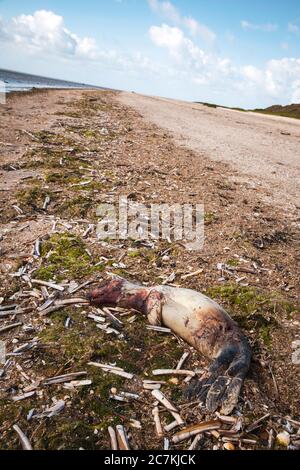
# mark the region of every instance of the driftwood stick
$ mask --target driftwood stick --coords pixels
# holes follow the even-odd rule
[[[164,428],[166,432],[169,432],[178,427],[178,424],[176,420],[174,421],[168,425],[167,424]]]
[[[171,412],[172,415],[176,421],[178,425],[179,426],[180,426],[184,425],[184,421],[183,420],[179,414],[174,412]]]
[[[50,379],[45,379],[43,382],[44,385],[50,385],[68,382],[71,382],[79,377],[88,375],[86,371],[81,371],[83,372],[79,372],[71,373],[55,377],[49,378]]]
[[[156,433],[158,437],[162,437],[164,433],[163,434],[163,429],[161,423],[159,414],[159,410],[158,407],[155,407],[152,411],[152,413],[154,420],[156,431]]]
[[[31,282],[33,284],[39,285],[51,288],[58,291],[62,292],[66,289],[64,287],[53,283],[40,280],[32,279]]]
[[[202,438],[201,434],[200,434],[196,436],[193,441],[191,445],[188,450],[190,451],[197,450],[197,447],[200,441],[201,441],[201,436]]]
[[[6,332],[23,325],[23,323],[19,322],[17,323],[11,324],[3,327],[1,328],[0,329],[0,333],[2,333]]]
[[[164,438],[164,450],[168,451],[170,448],[170,442],[168,438]]]
[[[179,361],[178,364],[176,368],[176,370],[181,370],[183,365],[186,361],[190,355],[189,351],[188,353],[187,351],[186,354],[185,352]]]
[[[11,311],[9,310],[14,310],[19,307],[18,306],[17,304],[13,304],[11,305],[4,305],[2,306],[1,304],[0,308],[0,312],[8,310]],[[1,299],[3,299],[2,296]]]
[[[133,379],[134,375],[126,372],[124,370],[120,368],[107,365],[93,362],[91,362],[87,365],[101,368],[104,372],[108,372],[122,377],[130,380]]]
[[[18,425],[14,425],[13,428],[18,435],[20,440],[21,445],[23,450],[30,451],[28,450],[33,450],[32,446],[29,440],[25,434],[23,432]]]
[[[168,328],[157,326],[147,325],[146,328],[148,330],[150,330],[163,333],[171,334],[172,332],[172,330]]]
[[[68,293],[73,294],[81,290],[85,287],[93,283],[93,282],[94,281],[90,280],[86,282],[73,289]]]
[[[207,431],[218,430],[221,426],[221,422],[219,421],[210,421],[208,422],[204,422],[194,426],[189,427],[185,429],[184,429],[175,435],[172,439],[173,443],[177,444],[185,440],[187,440],[199,434],[201,434]]]
[[[117,438],[120,451],[121,450],[126,450],[126,451],[130,450],[130,449],[126,432],[124,427],[120,425],[119,424],[116,428],[117,434]]]
[[[65,307],[73,305],[88,305],[88,301],[86,299],[78,298],[74,298],[72,299],[68,299],[56,301],[54,305],[42,310],[41,313],[44,316],[49,315],[54,312],[60,310]]]
[[[200,269],[192,273],[190,273],[186,275],[181,276],[181,278],[182,280],[186,280],[193,277],[198,276],[198,275],[203,273],[203,269]]]
[[[163,394],[163,393],[158,390],[154,390],[153,389],[152,394],[156,400],[157,400],[169,411],[177,413],[177,409],[174,406]]]
[[[64,306],[80,304],[83,305],[88,305],[89,303],[86,299],[82,298],[74,298],[70,299],[60,300],[56,302],[56,305],[60,305]]]
[[[46,316],[51,314],[59,310],[63,309],[63,305],[55,305],[53,306],[52,306],[40,312],[41,316]]]
[[[106,323],[106,319],[104,317],[93,314],[89,314],[88,317],[89,319],[93,320],[97,323]]]
[[[111,442],[111,446],[112,450],[118,450],[118,443],[116,433],[113,427],[109,427],[108,430],[110,437]]]
[[[169,369],[171,370],[165,369],[157,369],[152,372],[152,375],[156,376],[171,375],[186,376],[195,377],[195,372],[187,370],[175,370]]]

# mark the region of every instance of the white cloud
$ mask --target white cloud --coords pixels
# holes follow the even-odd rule
[[[159,47],[166,48],[173,57],[179,58],[186,44],[187,39],[185,37],[183,33],[179,28],[175,27],[168,26],[166,23],[161,26],[152,26],[149,31],[150,37],[152,41],[155,45]]]
[[[264,67],[259,68],[250,64],[242,67],[234,65],[230,60],[211,53],[206,53],[187,37],[181,29],[164,24],[160,26],[152,26],[149,32],[151,39],[155,45],[168,51],[174,69],[181,80],[188,80],[200,86],[208,85],[215,90],[219,89],[231,93],[235,91],[240,94],[239,99],[244,95],[246,101],[251,95],[253,100],[257,96],[264,100],[269,99],[273,102],[296,102],[300,100],[300,59],[292,58],[285,58],[278,60],[269,60]]]
[[[230,31],[228,29],[225,33],[225,38],[228,42],[232,43],[235,42],[236,38],[234,34]]]
[[[179,11],[171,2],[167,1],[152,0],[148,0],[150,6],[153,11],[159,14],[177,26],[181,26],[187,29],[189,33],[193,36],[199,36],[205,43],[209,44],[213,44],[216,38],[216,36],[214,32],[204,24],[201,23],[192,17],[186,17],[181,15]]]
[[[243,67],[242,66],[241,72],[244,77],[253,82],[254,82],[258,83],[263,81],[264,78],[263,73],[261,70],[256,67],[252,65],[248,65]]]
[[[39,10],[30,15],[23,14],[12,18],[9,22],[4,22],[0,17],[0,43],[14,47],[18,51],[24,51],[25,54],[35,55],[41,57],[48,57],[52,56],[56,59],[67,59],[75,61],[83,60],[102,64],[116,70],[122,70],[126,69],[129,73],[147,69],[149,72],[157,73],[157,66],[151,62],[148,58],[139,53],[135,53],[129,54],[111,49],[100,49],[95,39],[90,37],[81,37],[69,30],[65,25],[63,17],[51,11]]]
[[[300,80],[296,80],[293,84],[293,88],[292,89],[293,93],[290,102],[292,104],[296,104],[300,103]]]
[[[188,17],[183,19],[183,23],[188,29],[193,36],[198,36],[202,38],[205,42],[211,44],[216,40],[216,36],[214,32],[211,30],[205,25],[200,23],[192,17]]]
[[[12,57],[18,52],[27,58],[29,54],[55,61],[59,60],[79,66],[83,60],[95,65],[95,70],[108,68],[116,72],[131,77],[149,92],[158,84],[161,94],[173,93],[174,97],[183,91],[186,98],[202,94],[204,100],[206,93],[224,103],[251,107],[258,104],[300,102],[300,58],[286,58],[268,61],[263,67],[257,67],[252,64],[238,66],[228,59],[217,54],[212,50],[205,50],[197,44],[197,38],[206,34],[209,41],[209,31],[203,30],[199,33],[199,23],[191,18],[177,16],[177,11],[171,3],[151,0],[152,8],[159,9],[173,21],[181,24],[153,26],[148,30],[152,43],[157,47],[166,51],[168,56],[166,60],[157,62],[146,57],[140,52],[125,53],[114,49],[102,49],[92,37],[80,37],[65,26],[64,18],[50,11],[43,10],[37,11],[31,15],[20,15],[5,23],[0,17],[0,42]],[[109,73],[110,81],[114,73]],[[193,34],[193,39],[186,31]],[[155,87],[153,93],[157,91]]]
[[[300,32],[300,28],[299,26],[295,24],[290,22],[288,25],[288,31],[292,33],[299,34]]]
[[[152,26],[149,31],[150,37],[154,44],[162,48],[166,48],[172,57],[176,59],[176,61],[181,63],[187,62],[192,63],[195,68],[198,68],[200,64],[204,64],[208,59],[208,55],[188,38],[184,34],[182,30],[176,27],[172,27],[166,24],[159,26]]]
[[[161,2],[157,0],[149,0],[149,4],[150,6],[153,11],[162,15],[167,19],[175,23],[180,23],[181,19],[180,13],[177,9],[171,2],[167,1],[163,1]]]
[[[289,48],[289,43],[287,42],[282,42],[280,45],[281,49],[286,50],[290,49]]]
[[[272,60],[268,61],[262,70],[252,66],[243,67],[241,71],[243,76],[249,84],[255,85],[260,90],[273,98],[274,102],[279,99],[279,100],[291,103],[300,101],[300,59],[292,58],[284,58],[277,60]]]
[[[167,50],[173,60],[173,66],[180,72],[180,76],[186,74],[194,83],[201,84],[211,84],[216,83],[233,73],[234,69],[229,59],[220,58],[212,53],[208,54],[195,44],[192,40],[185,36],[184,32],[180,29],[176,27],[172,27],[166,24],[159,26],[152,26],[149,31],[150,37],[154,44],[159,47]]]
[[[278,25],[271,23],[261,24],[257,24],[251,23],[245,20],[241,21],[241,27],[246,30],[259,31],[270,32],[274,32],[278,30]]]
[[[7,39],[7,34],[5,29],[4,22],[1,16],[0,17],[0,41],[3,41]]]
[[[65,27],[63,17],[56,14],[50,11],[40,10],[31,15],[27,15],[23,14],[14,18],[8,23],[0,23],[0,40],[8,42],[26,50],[32,53],[43,52],[59,54],[66,57],[75,57],[89,59],[94,59],[97,53],[97,47],[94,39],[87,37],[80,38]]]

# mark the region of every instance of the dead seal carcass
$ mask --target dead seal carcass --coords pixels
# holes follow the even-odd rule
[[[148,288],[130,283],[120,278],[107,281],[101,286],[93,290],[88,297],[91,304],[97,306],[117,306],[125,308],[132,308],[146,315],[151,325],[167,327],[206,357],[213,360],[208,372],[199,379],[193,381],[187,390],[187,398],[197,397],[201,402],[206,404],[208,410],[214,412],[220,407],[222,413],[227,415],[231,413],[237,404],[242,385],[249,368],[251,359],[251,350],[248,341],[238,326],[222,308],[212,300],[202,294],[192,290],[166,286],[160,286]]]

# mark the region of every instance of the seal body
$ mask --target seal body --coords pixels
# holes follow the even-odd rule
[[[134,309],[148,316],[149,323],[156,326],[164,325],[169,328],[177,335],[183,339],[200,353],[213,361],[207,373],[199,380],[195,380],[187,391],[187,398],[198,396],[200,401],[205,402],[208,409],[212,412],[221,407],[223,414],[229,414],[233,410],[237,403],[243,381],[249,369],[251,357],[251,351],[248,341],[238,326],[231,318],[224,309],[211,299],[200,293],[192,290],[167,286],[158,286],[149,288],[138,286],[121,279],[113,279],[90,293],[89,300],[93,305],[104,306],[117,306]]]
[[[155,288],[161,293],[163,299],[161,317],[163,324],[171,329],[179,336],[205,356],[209,358],[213,358],[217,357],[227,335],[235,330],[235,323],[219,305],[212,300],[200,293],[187,289],[181,289],[165,286]]]

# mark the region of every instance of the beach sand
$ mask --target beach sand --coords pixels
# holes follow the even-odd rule
[[[221,108],[214,109],[200,104],[151,97],[130,93],[121,93],[120,102],[132,106],[150,121],[170,131],[179,145],[183,145],[218,162],[227,162],[236,173],[234,180],[246,184],[261,185],[265,191],[264,198],[266,202],[283,207],[287,211],[298,212],[300,207],[300,153],[299,149],[300,133],[300,120]]]
[[[65,291],[56,295],[69,298],[70,283],[96,283],[112,272],[127,278],[152,285],[168,282],[204,292],[221,303],[241,326],[250,340],[254,353],[253,364],[246,380],[239,407],[247,426],[268,413],[269,417],[250,434],[257,444],[239,444],[245,448],[266,448],[269,430],[282,431],[287,416],[299,421],[299,365],[292,363],[293,343],[299,339],[299,245],[297,241],[299,222],[296,205],[294,180],[299,170],[293,157],[295,143],[299,137],[299,122],[272,119],[194,106],[167,101],[103,91],[48,90],[8,96],[7,106],[1,106],[0,149],[0,257],[0,306],[15,304],[23,310],[21,314],[5,317],[0,313],[0,340],[5,341],[8,354],[28,343],[30,347],[18,356],[12,356],[0,382],[0,449],[20,449],[18,437],[12,427],[16,422],[29,438],[35,449],[110,449],[108,426],[122,423],[130,433],[130,447],[140,449],[162,449],[162,439],[155,435],[152,412],[153,396],[142,388],[142,380],[152,379],[151,371],[160,368],[173,369],[185,351],[191,352],[185,369],[205,369],[207,362],[176,337],[145,330],[146,320],[138,317],[133,323],[127,322],[135,313],[120,317],[124,324],[124,338],[102,332],[88,316],[92,308],[71,306],[44,316],[38,309],[44,302],[48,292],[30,280],[52,281],[65,286]],[[122,195],[140,203],[205,203],[205,245],[202,251],[188,252],[182,243],[163,241],[143,243],[132,240],[98,242],[94,228],[97,223],[96,208],[101,203],[114,203]],[[213,418],[195,404],[187,403],[183,397],[183,379],[169,381],[169,376],[162,390],[174,403],[187,425]],[[81,388],[42,384],[45,378],[84,370],[93,384]],[[65,400],[65,408],[49,421],[25,418],[33,407],[39,413],[46,407],[53,406],[53,400]],[[114,363],[135,375],[133,381],[110,375],[88,365],[92,362]],[[140,400],[122,403],[109,398],[111,389],[140,394]],[[210,449],[224,444],[207,435],[201,446]],[[235,148],[244,141],[249,152],[246,159]],[[1,328],[18,321],[24,324],[2,333]],[[174,419],[163,411],[161,417],[164,426]],[[89,287],[85,287],[72,296],[85,297]],[[222,262],[232,268],[222,273],[217,266]],[[141,421],[142,429],[132,427],[132,419]],[[178,449],[187,449],[191,442],[179,444]],[[23,397],[29,388],[36,394]],[[266,160],[262,151],[266,143]],[[291,433],[298,432],[296,423]],[[254,165],[250,165],[252,149]],[[49,295],[55,292],[48,286]]]

